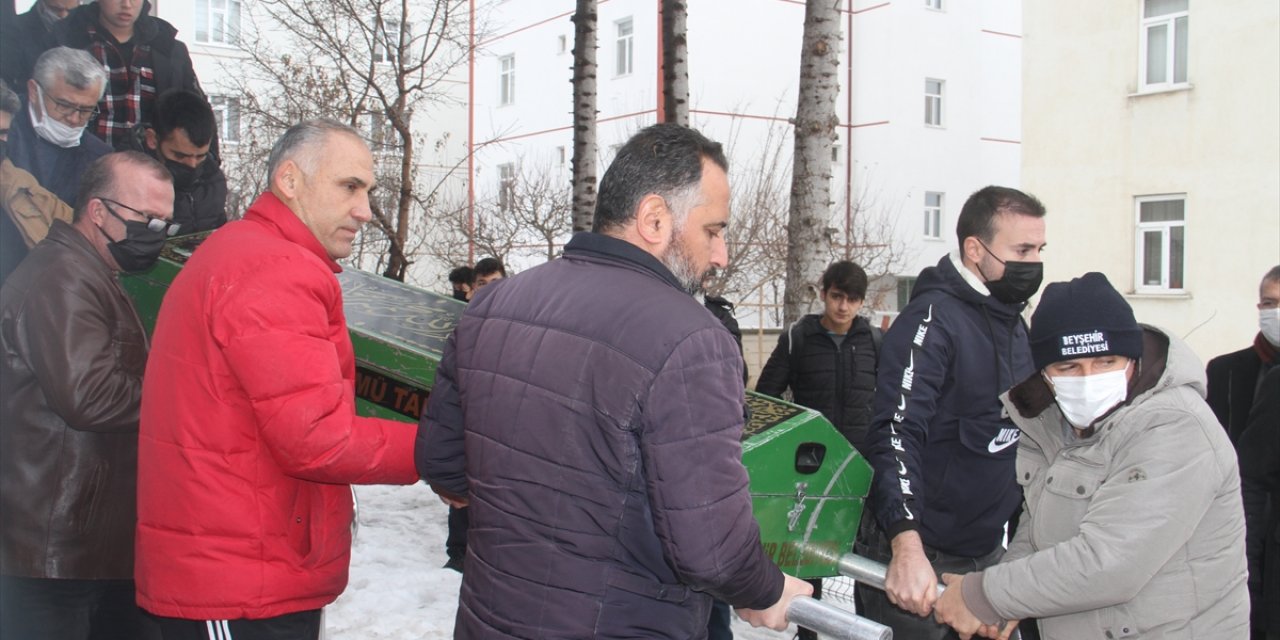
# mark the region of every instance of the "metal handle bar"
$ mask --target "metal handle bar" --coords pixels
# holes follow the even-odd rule
[[[825,603],[808,596],[796,596],[792,600],[787,610],[788,621],[816,632],[826,637],[842,640],[892,640],[892,630],[888,627],[833,605]]]

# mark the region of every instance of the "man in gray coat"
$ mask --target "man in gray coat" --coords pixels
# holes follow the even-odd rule
[[[1027,511],[1001,563],[986,570],[961,576],[944,574],[948,587],[935,607],[938,621],[953,625],[965,639],[975,632],[991,637],[1012,630],[1007,621],[1035,617],[1044,640],[1091,638],[1246,638],[1249,613],[1239,472],[1233,447],[1204,400],[1205,382],[1201,363],[1180,339],[1135,321],[1131,307],[1100,273],[1090,273],[1069,282],[1049,284],[1032,319],[1030,342],[1037,372],[1001,397],[1012,419],[1022,430],[1017,459],[1018,482],[1023,485]]]
[[[693,296],[709,269],[726,266],[730,195],[722,146],[685,127],[661,123],[643,130],[624,145],[602,180],[592,232],[574,235],[562,258],[484,287],[475,294],[445,351],[418,436],[418,470],[452,506],[470,505],[467,555],[455,630],[456,638],[705,638],[712,596],[732,604],[751,625],[785,629],[785,611],[793,596],[812,592],[807,583],[783,574],[764,553],[752,511],[740,444],[745,402],[740,351],[729,333]]]

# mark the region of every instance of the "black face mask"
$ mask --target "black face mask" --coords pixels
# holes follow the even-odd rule
[[[462,290],[454,290],[452,293],[452,297],[456,300],[466,302],[468,301],[467,294],[469,292]]]
[[[108,212],[125,224],[126,234],[124,239],[118,241],[113,239],[99,226],[99,231],[108,241],[108,250],[122,271],[129,273],[147,271],[158,259],[168,236],[162,231],[154,231],[147,227],[149,223],[124,219],[104,203]]]
[[[0,140],[0,161],[7,159],[7,140]]]
[[[1003,264],[1005,268],[1003,276],[997,280],[988,279],[985,283],[992,296],[1001,302],[1008,304],[1017,304],[1025,302],[1039,290],[1043,277],[1043,262],[1004,261],[993,254],[985,244],[979,241],[983,247],[994,259]]]
[[[166,158],[164,162],[166,168],[172,176],[175,190],[180,191],[188,191],[194,186],[198,173],[199,165],[194,168],[179,162],[174,161]]]

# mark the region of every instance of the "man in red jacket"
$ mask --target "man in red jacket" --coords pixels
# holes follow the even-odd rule
[[[348,257],[356,233],[371,217],[368,195],[374,180],[372,155],[355,130],[327,119],[296,124],[275,144],[268,162],[269,188],[240,220],[226,225],[203,242],[170,287],[161,308],[144,382],[139,454],[136,572],[139,605],[158,618],[164,640],[212,637],[318,639],[322,609],[344,590],[348,577],[353,509],[350,484],[415,483],[412,424],[356,417],[354,403],[354,356],[344,316],[336,259]]]

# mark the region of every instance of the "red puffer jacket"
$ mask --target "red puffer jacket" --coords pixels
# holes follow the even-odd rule
[[[205,240],[175,280],[163,302],[144,381],[140,428],[136,557],[138,604],[157,615],[190,619],[259,619],[322,607],[336,599],[347,583],[353,509],[349,483],[413,483],[418,479],[413,462],[413,425],[354,416],[354,356],[343,312],[341,291],[334,273],[340,270],[306,226],[272,194],[263,194],[240,221],[229,224]]]

